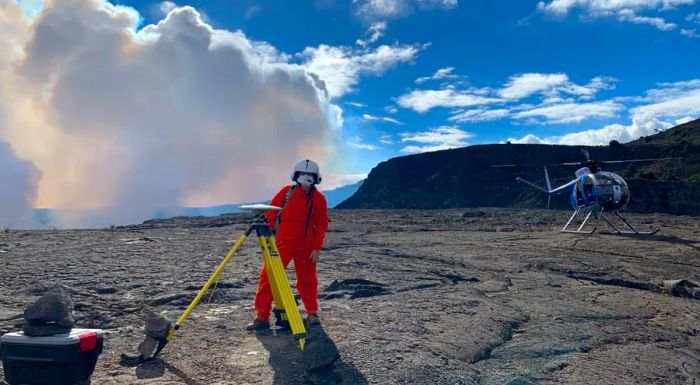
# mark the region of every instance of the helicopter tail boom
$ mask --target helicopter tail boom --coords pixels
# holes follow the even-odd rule
[[[551,188],[551,184],[550,180],[546,166],[544,168],[545,179],[546,185],[546,189],[543,188],[529,181],[519,177],[516,178],[516,181],[526,184],[540,191],[550,195],[555,194],[572,186],[576,183],[577,179],[575,179],[565,184],[554,189]]]
[[[550,194],[550,191],[546,190],[539,186],[529,181],[519,177],[518,178],[517,176],[516,181],[529,185],[529,186],[541,191],[547,194]]]

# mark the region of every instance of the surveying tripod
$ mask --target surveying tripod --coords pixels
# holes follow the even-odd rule
[[[288,324],[291,329],[293,337],[303,351],[306,334],[306,330],[300,314],[282,263],[277,246],[275,237],[263,212],[268,211],[280,211],[280,207],[264,205],[243,205],[241,209],[252,211],[257,215],[254,221],[235,243],[211,276],[173,326],[169,328],[166,338],[159,341],[158,346],[152,358],[156,357],[169,341],[171,341],[176,331],[182,327],[188,317],[199,303],[207,291],[217,280],[219,276],[237,251],[254,230],[257,235],[272,292],[275,305],[274,311],[279,324]]]

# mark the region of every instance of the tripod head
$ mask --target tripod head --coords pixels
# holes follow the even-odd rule
[[[244,205],[240,206],[241,211],[242,210],[249,211],[253,212],[256,216],[264,215],[266,212],[271,211],[280,211],[281,207],[262,204],[251,204],[249,205]]]

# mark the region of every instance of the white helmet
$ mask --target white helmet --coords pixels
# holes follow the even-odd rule
[[[316,175],[315,178],[315,184],[320,184],[322,180],[322,177],[317,163],[311,160],[306,159],[299,161],[294,167],[291,176],[292,181],[296,181],[298,177],[298,173],[303,172],[311,173]]]

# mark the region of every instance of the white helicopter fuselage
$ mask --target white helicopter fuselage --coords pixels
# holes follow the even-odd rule
[[[570,202],[573,208],[576,209],[585,207],[598,206],[608,212],[622,210],[629,204],[630,198],[630,193],[628,185],[622,177],[612,172],[601,171],[591,172],[589,168],[584,167],[576,171],[576,182],[571,190]]]

